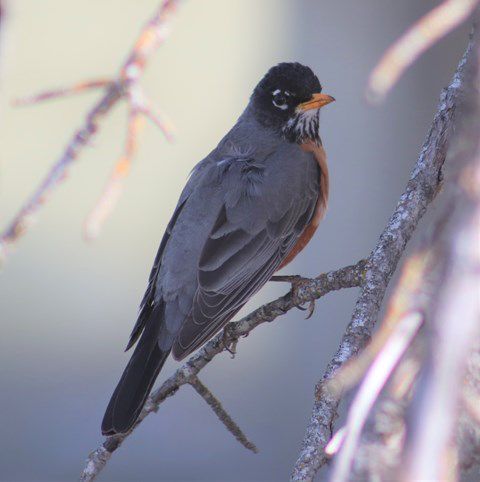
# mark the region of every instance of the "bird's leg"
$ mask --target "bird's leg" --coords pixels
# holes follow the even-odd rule
[[[302,287],[311,282],[311,280],[298,275],[281,275],[277,276],[272,276],[269,281],[280,282],[287,282],[291,284],[291,291],[295,306],[299,309],[303,311],[308,311],[305,319],[309,319],[313,315],[315,308],[315,301],[313,300],[309,301],[307,307],[301,306],[305,303],[298,301],[299,295],[299,291]]]
[[[238,341],[237,337],[234,339],[229,341],[229,332],[228,334],[229,326],[231,324],[227,324],[223,329],[222,339],[222,343],[225,350],[229,352],[231,354],[231,358],[234,359],[236,354],[236,348]]]

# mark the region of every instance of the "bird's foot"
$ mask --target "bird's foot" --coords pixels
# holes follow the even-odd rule
[[[315,299],[308,302],[306,307],[304,306],[306,303],[302,301],[299,295],[300,290],[307,284],[311,283],[311,280],[298,275],[282,275],[278,276],[272,276],[269,281],[282,282],[287,282],[291,284],[292,299],[296,308],[307,312],[306,319],[311,318],[315,310]]]
[[[238,341],[238,339],[236,338],[232,340],[229,340],[229,334],[228,332],[229,328],[229,324],[227,324],[223,329],[222,339],[222,343],[225,350],[229,352],[231,354],[231,358],[234,359],[236,354],[236,348]]]

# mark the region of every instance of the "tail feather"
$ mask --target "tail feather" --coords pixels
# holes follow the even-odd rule
[[[102,434],[107,435],[127,433],[134,425],[152,388],[155,381],[171,350],[161,350],[158,345],[159,334],[161,323],[156,316],[150,316],[141,337],[123,374],[110,400],[102,422]]]

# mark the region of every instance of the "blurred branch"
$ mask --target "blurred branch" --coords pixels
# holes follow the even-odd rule
[[[0,0],[0,34],[3,34],[3,30],[5,15],[5,11],[4,0]],[[0,50],[3,46],[3,44],[1,36],[0,37]]]
[[[120,193],[133,156],[140,117],[147,117],[161,129],[169,141],[172,137],[172,129],[170,123],[154,112],[141,87],[140,81],[146,66],[152,55],[168,36],[170,21],[180,0],[163,0],[154,14],[144,26],[125,62],[120,69],[118,76],[113,79],[102,79],[79,83],[71,87],[41,93],[16,102],[22,105],[36,103],[41,101],[100,88],[105,90],[104,94],[88,113],[84,123],[74,134],[59,159],[52,167],[45,178],[0,236],[0,256],[6,256],[9,247],[16,242],[25,233],[33,217],[57,185],[63,181],[72,162],[76,160],[98,131],[101,121],[122,98],[127,102],[129,109],[127,146],[124,154],[119,161],[98,202],[87,219],[85,226],[85,236],[90,237],[96,236],[102,224],[113,208]]]
[[[476,346],[468,360],[462,399],[460,402],[463,406],[458,421],[458,431],[457,438],[459,458],[458,465],[458,469],[465,473],[475,466],[480,465],[480,341],[477,336]]]
[[[140,415],[134,428],[140,424],[150,413],[156,412],[163,401],[174,394],[182,385],[190,384],[202,369],[207,365],[218,355],[247,335],[258,326],[267,322],[271,322],[292,309],[320,298],[333,291],[360,286],[363,279],[365,267],[365,261],[361,260],[357,264],[323,274],[313,279],[303,279],[302,283],[295,285],[291,291],[283,296],[260,307],[239,321],[230,323],[218,334],[208,342],[155,391],[149,397]],[[122,435],[109,436],[100,447],[90,454],[81,477],[81,482],[90,482],[99,474],[113,453],[132,432]]]
[[[478,323],[480,316],[480,108],[478,64],[480,59],[480,41],[477,31],[470,44],[467,63],[463,67],[457,116],[445,191],[431,227],[423,235],[417,247],[407,260],[403,272],[415,274],[412,284],[412,276],[402,276],[392,298],[393,309],[389,311],[380,331],[387,324],[394,324],[412,309],[423,313],[424,325],[413,338],[408,334],[402,337],[403,343],[413,344],[395,372],[387,394],[375,394],[375,405],[370,422],[352,450],[345,437],[335,460],[333,481],[349,480],[458,480],[459,470],[467,470],[480,462],[480,421],[477,416],[480,402],[480,329]],[[370,369],[387,353],[394,335],[390,329],[390,336],[382,345]],[[357,410],[354,400],[349,409],[349,420]],[[380,377],[377,381],[385,385],[386,381]],[[364,378],[360,391],[367,383]]]
[[[51,90],[46,91],[26,97],[14,100],[13,105],[18,107],[30,105],[49,100],[56,99],[88,91],[111,86],[112,82],[110,79],[95,79],[97,80],[86,81],[78,83],[72,86]]]
[[[371,342],[359,356],[344,365],[325,386],[340,397],[341,392],[351,388],[361,380],[357,394],[350,404],[346,425],[335,434],[324,451],[330,456],[340,453],[336,458],[332,479],[336,482],[347,480],[351,473],[351,466],[359,461],[359,450],[357,450],[362,432],[371,410],[377,402],[380,394],[393,374],[395,379],[391,390],[399,400],[407,393],[418,370],[415,363],[401,365],[401,369],[397,369],[398,363],[410,348],[424,320],[423,305],[418,302],[419,296],[425,289],[425,275],[431,256],[422,249],[417,254],[411,256],[403,267],[395,292],[390,301],[386,316]]]
[[[437,449],[438,441],[444,441],[443,431],[451,424],[450,419],[454,420],[452,435],[440,459],[421,460],[422,465],[433,469],[441,476],[434,478],[414,479],[404,473],[414,450],[411,446],[411,435],[425,427],[424,421],[412,416],[419,409],[418,396],[425,392],[426,386],[434,380],[424,372],[429,363],[425,356],[431,350],[439,354],[433,347],[438,338],[431,329],[431,325],[427,322],[415,338],[411,349],[398,367],[388,388],[376,402],[372,415],[362,434],[362,438],[355,453],[349,480],[376,480],[380,481],[401,480],[440,480],[444,481],[463,480],[461,476],[474,467],[480,465],[480,422],[470,410],[477,410],[480,403],[480,347],[478,334],[470,338],[469,343],[477,344],[472,354],[467,348],[462,355],[469,362],[466,377],[462,376],[447,387],[448,399],[453,395],[457,402],[445,410],[444,399],[436,399],[429,409],[436,417],[436,425],[429,435],[429,448]],[[457,330],[464,326],[457,322]],[[425,456],[431,457],[431,453],[424,453]],[[439,293],[434,291],[434,297]]]
[[[406,468],[402,480],[448,480],[444,459],[449,454],[457,453],[455,437],[458,424],[459,406],[463,403],[465,380],[469,358],[480,337],[480,79],[480,33],[477,28],[473,36],[472,71],[465,81],[466,96],[452,154],[451,171],[442,206],[437,213],[434,225],[435,241],[431,249],[434,258],[433,263],[438,274],[434,280],[428,304],[428,318],[430,322],[430,335],[427,340],[426,358],[421,372],[422,386],[416,391],[406,419],[408,436],[405,451]]]
[[[2,69],[4,58],[5,40],[6,36],[5,32],[6,28],[5,28],[7,13],[7,0],[0,0],[0,74],[2,73]]]
[[[335,461],[335,465],[331,480],[335,482],[347,482],[351,472],[351,468],[361,433],[371,409],[375,403],[378,396],[384,387],[398,363],[410,345],[422,322],[422,316],[417,311],[403,317],[398,324],[383,349],[371,365],[354,399],[353,399],[344,431],[345,435],[341,446],[342,450]]]
[[[370,366],[350,407],[346,427],[342,429],[340,442],[335,436],[328,454],[337,453],[331,481],[336,482],[351,480],[398,480],[400,475],[401,480],[457,480],[455,467],[468,468],[480,460],[480,426],[472,407],[479,404],[478,382],[480,298],[480,117],[479,76],[473,72],[476,82],[472,85],[472,73],[480,59],[480,43],[477,31],[471,39],[466,53],[455,76],[457,113],[451,159],[448,165],[453,174],[448,176],[442,208],[436,211],[433,225],[423,236],[415,250],[407,259],[384,322],[372,342],[362,355],[341,370],[338,377],[330,387],[335,393],[335,382],[349,388],[362,376],[365,366]],[[420,331],[418,322],[404,331],[413,313],[425,324]],[[374,413],[368,428],[362,432],[372,407]],[[397,351],[395,366],[395,372],[387,367]],[[388,395],[380,393],[392,377]]]
[[[419,157],[412,171],[409,182],[376,246],[368,258],[365,279],[351,319],[337,352],[327,367],[322,379],[316,386],[315,399],[311,417],[302,445],[300,454],[292,474],[292,481],[311,481],[320,467],[326,463],[327,459],[325,448],[332,437],[333,425],[338,415],[337,411],[341,399],[342,387],[332,391],[330,381],[342,365],[359,353],[369,341],[389,282],[409,240],[430,203],[435,197],[442,183],[443,176],[442,170],[454,124],[457,98],[462,89],[463,72],[470,49],[470,45],[456,70],[452,84],[442,93],[438,110]]]
[[[194,376],[189,382],[189,383],[211,408],[229,432],[247,449],[255,453],[259,453],[257,447],[251,442],[247,438],[243,433],[240,428],[233,420],[223,407],[221,403],[205,385],[200,381],[198,377]]]
[[[445,0],[442,4],[430,11],[416,23],[398,40],[388,49],[372,72],[368,82],[366,94],[367,98],[372,101],[378,101],[383,99],[405,71],[428,49],[455,28],[464,22],[472,13],[480,0]]]

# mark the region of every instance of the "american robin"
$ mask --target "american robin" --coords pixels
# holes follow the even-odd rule
[[[133,426],[170,351],[176,360],[182,359],[198,348],[224,326],[271,277],[274,273],[292,260],[309,242],[325,212],[328,195],[328,171],[319,131],[319,110],[333,101],[333,97],[321,93],[321,84],[310,68],[297,63],[282,63],[271,68],[254,89],[247,107],[233,127],[210,154],[195,167],[181,195],[158,250],[127,350],[139,341],[111,398],[102,423],[103,435],[125,433]]]

